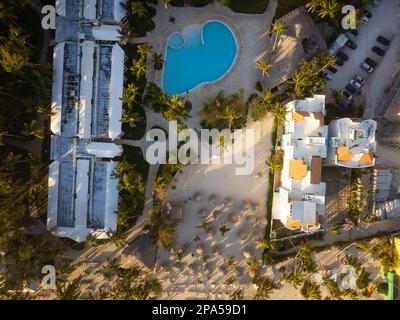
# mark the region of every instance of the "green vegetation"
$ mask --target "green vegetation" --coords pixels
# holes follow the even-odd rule
[[[278,19],[295,9],[301,6],[306,4],[308,0],[278,0],[278,6],[275,15],[274,19]]]
[[[153,183],[154,183],[153,207],[151,212],[149,221],[147,222],[146,229],[150,232],[153,242],[154,247],[163,247],[170,252],[175,241],[176,233],[176,228],[179,222],[180,221],[171,221],[163,214],[163,209],[166,193],[169,186],[173,181],[176,172],[180,169],[180,165],[168,164],[164,164],[160,166],[158,174]]]
[[[307,8],[309,12],[314,13],[318,18],[323,19],[328,19],[333,20],[337,18],[341,11],[342,6],[343,8],[343,4],[341,1],[333,0],[311,0],[306,4],[306,8]]]
[[[267,8],[268,8],[269,0],[217,0],[223,5],[227,6],[235,12],[253,14],[259,14],[264,13]]]
[[[117,230],[116,235],[123,238],[124,233],[132,226],[136,223],[137,217],[141,215],[144,205],[145,182],[148,172],[148,165],[145,161],[141,153],[141,150],[135,147],[124,146],[124,151],[123,155],[116,163],[116,169],[115,176],[119,179],[118,184],[119,196],[117,216]]]
[[[44,265],[57,265],[57,261],[64,249],[64,244],[46,230],[48,171],[48,161],[44,158],[47,153],[47,142],[49,138],[48,126],[51,113],[51,80],[52,74],[51,61],[47,62],[45,57],[40,56],[41,35],[40,22],[41,17],[32,9],[27,1],[18,1],[0,0],[0,253],[0,263],[6,267],[0,271],[0,297],[4,299],[9,298],[27,298],[27,294],[22,293],[22,289],[31,281],[39,281],[42,277],[41,270]]]
[[[321,294],[319,286],[313,282],[309,280],[306,280],[301,290],[302,295],[306,298],[308,299],[315,300],[320,300],[321,298]]]
[[[241,90],[237,93],[229,96],[225,96],[224,92],[220,91],[217,96],[209,99],[205,104],[203,110],[199,114],[202,121],[202,126],[208,128],[215,128],[219,130],[227,129],[232,130],[241,128],[246,125],[247,115],[247,105],[243,102],[244,91]]]
[[[263,298],[269,298],[272,292],[281,288],[281,284],[278,282],[273,281],[273,280],[266,277],[265,277],[258,276],[254,278],[253,283],[257,286],[257,290],[256,294],[254,298],[256,299]]]

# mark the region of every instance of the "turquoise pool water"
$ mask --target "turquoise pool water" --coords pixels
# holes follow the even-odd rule
[[[172,95],[181,94],[191,90],[199,85],[216,81],[223,77],[228,72],[235,60],[237,53],[237,47],[236,40],[230,28],[223,23],[218,21],[210,21],[202,25],[191,25],[186,27],[180,33],[176,32],[171,34],[168,40],[163,75],[163,89],[167,94]]]

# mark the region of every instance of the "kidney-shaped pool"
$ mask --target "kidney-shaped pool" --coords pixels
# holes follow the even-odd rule
[[[166,51],[165,65],[164,65],[162,86],[164,91],[169,95],[183,94],[202,84],[215,82],[225,76],[233,65],[235,61],[238,50],[236,40],[232,31],[225,23],[218,21],[209,21],[203,25],[190,25],[186,27],[180,32],[174,32],[169,36]]]

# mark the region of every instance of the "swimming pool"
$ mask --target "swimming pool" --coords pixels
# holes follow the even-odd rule
[[[170,35],[168,39],[162,84],[163,90],[169,95],[173,95],[185,93],[202,84],[214,82],[225,76],[233,65],[238,51],[236,40],[230,28],[222,22],[218,21],[209,21],[203,25],[190,25],[186,27],[180,32],[175,32]]]

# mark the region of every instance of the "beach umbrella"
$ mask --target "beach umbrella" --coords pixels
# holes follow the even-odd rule
[[[197,246],[196,250],[197,254],[201,255],[205,254],[205,250],[206,251],[204,247],[205,246],[201,244]]]
[[[200,202],[202,199],[202,193],[200,192],[196,192],[193,197],[194,200],[198,202]]]
[[[219,270],[225,275],[228,274],[228,267],[224,264],[223,264],[219,266]]]
[[[208,200],[210,204],[216,204],[217,200],[217,196],[214,194],[213,194],[209,196]]]
[[[242,210],[244,210],[245,211],[250,209],[251,207],[251,205],[249,201],[245,200],[243,202],[242,200],[241,206]]]
[[[244,271],[243,267],[239,266],[235,266],[234,272],[235,270],[235,275],[239,277],[242,276],[243,276]]]
[[[243,251],[243,256],[247,259],[249,259],[254,256],[254,253],[251,251],[253,250],[247,249]]]
[[[207,216],[208,214],[208,210],[204,208],[203,208],[198,211],[198,215],[203,218]]]
[[[232,207],[234,203],[233,199],[229,197],[228,197],[223,200],[223,204],[227,207]]]
[[[222,253],[222,248],[221,248],[222,246],[217,244],[213,246],[212,252],[216,255],[221,255]]]
[[[259,204],[256,202],[251,202],[251,207],[254,212],[257,212],[259,209]]]
[[[214,210],[212,216],[213,214],[213,218],[216,219],[221,215],[222,215],[223,212],[220,210]]]
[[[245,240],[247,238],[248,234],[248,232],[244,230],[240,230],[242,231],[239,231],[238,235],[241,240]]]
[[[239,220],[239,214],[235,213],[237,212],[233,212],[229,214],[228,217],[228,221],[233,224],[236,224]]]
[[[255,216],[253,215],[249,215],[247,216],[246,216],[245,220],[248,225],[253,226],[255,225],[257,221]]]

